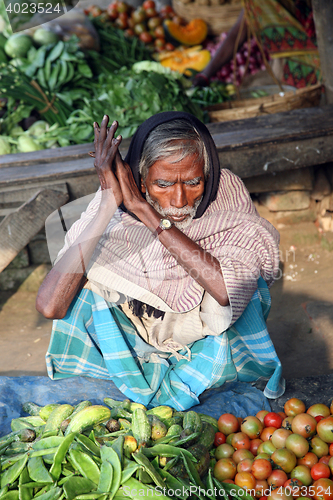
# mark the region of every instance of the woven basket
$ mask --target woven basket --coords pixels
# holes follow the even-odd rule
[[[284,95],[276,94],[258,98],[242,99],[219,104],[212,106],[206,108],[211,122],[218,122],[235,120],[255,117],[270,114],[287,111],[295,109],[318,106],[321,96],[322,84],[318,84],[287,92]]]
[[[217,36],[224,32],[228,32],[236,22],[241,11],[242,7],[241,2],[237,0],[231,3],[220,5],[201,5],[197,2],[201,0],[191,1],[185,4],[180,0],[172,0],[172,6],[176,14],[180,16],[189,22],[193,19],[201,18],[207,23],[208,29],[208,33],[211,35]],[[212,0],[205,0],[208,2]]]

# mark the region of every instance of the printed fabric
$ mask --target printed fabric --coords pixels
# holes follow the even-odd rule
[[[281,365],[266,327],[266,320],[270,307],[270,295],[267,285],[263,279],[259,278],[258,287],[240,318],[229,328],[217,336],[208,336],[187,346],[191,353],[190,361],[184,356],[179,360],[172,354],[167,354],[146,343],[139,335],[131,322],[118,306],[106,301],[99,295],[87,289],[83,289],[73,301],[65,318],[54,322],[49,348],[46,357],[48,375],[54,380],[77,375],[112,380],[120,391],[128,398],[148,406],[168,405],[179,410],[185,410],[200,403],[199,397],[206,389],[219,387],[228,381],[252,382],[260,378],[269,379],[264,392],[265,397],[276,398],[282,395],[285,389]]]

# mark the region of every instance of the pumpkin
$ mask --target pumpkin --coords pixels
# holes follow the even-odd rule
[[[190,46],[197,45],[201,43],[206,39],[208,31],[207,25],[205,21],[201,19],[193,19],[187,25],[183,26],[176,23],[171,20],[164,20],[163,26],[165,33],[166,39],[176,47],[180,45]]]
[[[160,63],[165,67],[167,67],[175,71],[191,76],[191,71],[189,70],[194,70],[200,72],[206,67],[209,62],[211,58],[210,52],[207,50],[201,50],[200,45],[199,47],[187,48],[189,49],[184,48],[173,51],[164,56],[160,59]]]

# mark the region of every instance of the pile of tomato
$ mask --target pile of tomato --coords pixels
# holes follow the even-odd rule
[[[174,45],[166,41],[165,34],[163,27],[163,20],[170,19],[178,24],[186,24],[184,20],[175,13],[171,5],[164,5],[158,13],[154,0],[145,0],[142,5],[135,9],[123,0],[116,0],[109,4],[106,11],[95,5],[92,5],[84,10],[85,14],[95,18],[96,17],[105,22],[111,23],[115,27],[124,31],[127,36],[137,36],[140,40],[146,44],[153,45],[155,51],[161,51],[167,50],[171,51],[175,49]]]
[[[290,500],[294,498],[302,497],[302,499],[333,500],[333,400],[330,408],[324,404],[315,404],[306,409],[304,402],[297,398],[291,398],[284,404],[284,412],[269,412],[265,410],[260,411],[254,416],[249,416],[243,419],[228,413],[221,415],[218,421],[219,432],[215,434],[215,456],[214,475],[219,481],[233,483],[245,489],[249,494],[262,500]]]

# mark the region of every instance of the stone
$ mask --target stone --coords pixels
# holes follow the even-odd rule
[[[31,273],[27,277],[20,286],[18,290],[20,291],[33,292],[37,292],[47,274],[51,270],[51,265],[42,264],[37,267],[35,267]]]
[[[323,216],[322,215],[318,215],[318,223],[323,232],[333,232],[333,214],[330,214],[328,213]]]
[[[313,190],[313,171],[311,167],[307,168],[297,169],[285,172],[279,172],[256,176],[243,179],[245,185],[250,193],[259,193],[275,191]]]
[[[315,209],[311,207],[307,209],[302,210],[284,211],[280,211],[275,214],[276,219],[276,223],[288,225],[296,224],[296,225],[302,222],[315,222],[317,219],[317,213]]]
[[[31,263],[36,265],[43,264],[51,264],[48,248],[45,234],[37,234],[30,242],[28,246],[30,255]]]
[[[269,193],[261,193],[259,196],[259,202],[268,208],[271,212],[284,211],[299,210],[303,210],[309,208],[310,204],[310,191],[277,191]]]
[[[20,251],[8,266],[8,269],[20,269],[28,267],[30,265],[28,249],[25,247]]]
[[[316,171],[315,176],[315,180],[313,189],[311,193],[311,198],[317,201],[321,201],[325,196],[329,196],[331,193],[331,185],[327,177],[324,167],[319,167]]]

